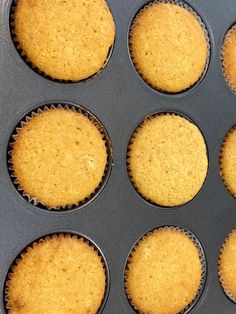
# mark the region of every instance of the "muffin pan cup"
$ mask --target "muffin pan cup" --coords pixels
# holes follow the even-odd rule
[[[221,173],[222,180],[226,188],[230,194],[234,197],[235,197],[235,194],[233,190],[230,186],[230,185],[225,177],[225,173],[224,172],[222,159],[223,159],[222,155],[224,150],[224,148],[228,139],[233,132],[235,132],[236,128],[236,125],[234,125],[234,126],[230,128],[225,136],[224,140],[223,140],[220,152],[219,161],[220,175]]]
[[[235,92],[236,92],[236,91],[235,87],[233,87],[227,74],[224,67],[224,62],[223,55],[225,51],[226,47],[225,49],[225,40],[227,40],[230,36],[233,31],[235,31],[236,27],[236,24],[233,25],[228,29],[226,34],[225,35],[224,40],[222,44],[221,56],[222,66],[222,70],[226,81],[230,88]]]
[[[96,77],[105,68],[108,63],[113,51],[115,39],[115,37],[112,45],[108,50],[107,56],[105,61],[104,61],[103,65],[99,70],[99,71],[88,77],[84,79],[76,81],[69,80],[57,79],[52,77],[48,74],[39,69],[37,66],[35,66],[27,56],[23,49],[21,48],[20,43],[16,35],[14,18],[17,2],[19,0],[9,0],[13,2],[12,3],[10,9],[10,16],[9,20],[10,30],[12,38],[15,48],[21,57],[30,68],[40,75],[50,80],[61,83],[67,83],[72,84],[83,83],[88,81]]]
[[[223,290],[225,294],[230,300],[236,304],[236,298],[229,290],[227,286],[224,281],[223,275],[221,273],[221,266],[220,268],[221,257],[223,253],[225,246],[230,237],[235,231],[235,229],[234,229],[232,230],[231,230],[225,239],[223,244],[222,245],[219,255],[218,264],[218,274],[220,283]]]
[[[225,294],[229,299],[235,303],[236,303],[236,299],[228,289],[225,284],[224,281],[224,280],[221,274],[220,267],[220,262],[221,256],[223,252],[225,245],[232,232],[236,230],[231,230],[225,239],[223,244],[222,245],[221,249],[219,253],[218,266],[218,270],[219,280],[222,288]]]
[[[202,246],[200,242],[193,233],[188,230],[179,227],[173,226],[161,226],[159,227],[149,231],[139,238],[131,250],[126,262],[126,265],[124,273],[124,285],[126,290],[127,298],[129,301],[131,306],[132,306],[136,313],[142,313],[138,310],[134,308],[136,307],[132,304],[131,298],[128,295],[128,291],[126,287],[126,273],[129,263],[129,259],[135,249],[135,247],[139,245],[143,238],[147,237],[157,230],[175,230],[180,232],[184,234],[194,243],[197,248],[199,252],[199,257],[201,264],[202,269],[201,274],[201,278],[199,287],[196,296],[192,301],[190,304],[189,304],[180,312],[177,314],[185,314],[190,313],[190,312],[198,301],[201,296],[202,293],[204,288],[207,275],[207,270],[206,257]]]
[[[192,201],[200,192],[204,185],[207,176],[208,170],[208,164],[205,178],[202,183],[202,185],[194,196],[186,202],[178,205],[168,206],[157,204],[148,198],[143,195],[142,194],[136,186],[135,184],[135,180],[132,178],[132,174],[130,169],[129,154],[131,150],[131,147],[133,139],[135,138],[139,131],[139,129],[142,129],[142,126],[145,125],[145,121],[149,119],[155,118],[156,116],[167,115],[167,114],[172,115],[179,116],[185,119],[196,126],[203,137],[206,149],[206,153],[208,162],[209,165],[209,155],[206,140],[201,130],[195,122],[190,118],[184,114],[180,112],[169,109],[170,110],[166,109],[168,110],[152,113],[154,114],[150,114],[143,119],[136,127],[132,135],[131,135],[127,149],[127,162],[126,164],[127,168],[127,172],[129,176],[131,182],[134,188],[139,195],[145,200],[154,206],[157,206],[163,208],[178,208]]]
[[[2,0],[0,4],[0,135],[0,291],[1,295],[0,306],[0,313],[7,314],[4,298],[5,280],[8,272],[17,255],[32,242],[48,234],[64,232],[81,234],[97,243],[108,263],[110,272],[110,290],[102,314],[130,314],[135,313],[127,299],[124,286],[124,270],[129,253],[139,237],[151,230],[163,226],[177,226],[191,231],[200,241],[205,253],[207,265],[207,276],[204,288],[198,301],[190,312],[196,314],[235,314],[236,306],[224,293],[219,281],[217,265],[220,249],[227,235],[236,225],[236,200],[227,190],[220,175],[219,159],[220,149],[226,133],[236,122],[236,96],[226,82],[222,71],[221,56],[222,42],[227,31],[236,21],[236,0],[212,0],[204,1],[190,0],[186,1],[199,15],[205,23],[209,35],[211,46],[210,62],[206,74],[197,85],[183,93],[172,95],[161,93],[153,89],[142,80],[134,68],[130,56],[128,43],[130,26],[136,14],[148,1],[138,0],[134,1],[114,0],[107,1],[112,12],[116,26],[116,42],[110,61],[100,74],[83,84],[65,84],[48,80],[34,72],[18,54],[12,40],[9,17],[10,18],[11,0]],[[114,163],[111,175],[104,188],[97,198],[85,205],[83,210],[63,211],[55,211],[43,210],[23,199],[14,186],[9,174],[8,153],[11,136],[20,120],[39,106],[53,103],[83,104],[102,122],[110,137],[112,144],[112,155]],[[128,176],[126,164],[126,154],[129,140],[138,124],[147,116],[156,112],[170,111],[179,112],[193,120],[202,132],[208,148],[209,160],[208,174],[201,190],[192,201],[180,207],[168,208],[153,205],[142,199],[134,189]]]
[[[166,94],[173,95],[181,94],[197,86],[203,80],[208,68],[210,60],[211,48],[209,33],[205,24],[201,17],[198,13],[190,4],[190,2],[187,3],[186,1],[182,0],[156,0],[148,2],[146,4],[137,11],[130,25],[129,38],[129,45],[130,57],[133,63],[133,65],[135,69],[139,75],[144,81],[147,84],[155,90],[158,90],[158,91]],[[197,81],[192,85],[185,89],[179,92],[167,92],[163,90],[159,90],[155,88],[150,82],[146,81],[142,74],[140,73],[139,69],[137,69],[134,61],[132,57],[131,41],[131,37],[136,18],[147,8],[153,4],[155,4],[156,3],[168,3],[177,5],[183,8],[193,14],[201,26],[205,34],[205,38],[207,43],[207,55],[204,69],[201,75]]]
[[[35,244],[44,242],[48,239],[52,238],[54,235],[66,237],[76,237],[83,240],[83,242],[88,243],[90,247],[92,247],[98,254],[101,258],[102,263],[104,270],[106,278],[106,283],[104,295],[100,306],[97,312],[97,314],[101,314],[105,304],[108,296],[110,284],[110,281],[109,268],[107,263],[105,257],[100,249],[96,244],[96,243],[84,236],[79,234],[65,232],[61,232],[59,233],[54,233],[46,235],[37,239],[27,246],[24,250],[19,253],[15,260],[12,264],[5,280],[5,295],[4,299],[5,303],[5,308],[9,310],[8,300],[9,302],[8,287],[9,281],[11,277],[11,276],[14,272],[14,268],[17,266],[17,262],[22,259],[23,259],[23,255],[28,252],[28,250],[33,248]]]
[[[59,103],[54,102],[39,107],[25,116],[18,124],[18,125],[13,132],[9,144],[8,156],[9,154],[8,163],[8,167],[10,176],[15,187],[21,195],[24,198],[34,205],[39,207],[39,208],[51,210],[72,210],[78,208],[84,207],[88,203],[94,200],[99,193],[101,192],[109,177],[112,167],[112,152],[111,141],[107,132],[101,122],[88,110],[79,105],[66,103],[63,102]],[[97,128],[103,137],[106,146],[107,156],[107,163],[104,170],[104,174],[99,184],[93,192],[87,197],[83,200],[77,203],[71,205],[58,207],[48,207],[47,205],[26,193],[20,183],[14,172],[14,168],[11,156],[13,147],[16,140],[22,128],[33,118],[45,111],[53,110],[57,108],[77,112],[88,118]]]

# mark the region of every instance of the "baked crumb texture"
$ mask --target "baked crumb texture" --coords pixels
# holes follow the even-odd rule
[[[235,276],[236,270],[236,230],[234,229],[227,237],[221,249],[219,259],[218,265],[218,269],[219,279],[222,287],[225,293],[232,301],[236,303],[236,280]]]
[[[140,124],[133,134],[128,147],[127,160],[127,165],[128,171],[131,181],[139,194],[144,198],[157,205],[169,207],[181,205],[191,200],[200,190],[204,182],[207,173],[208,165],[207,151],[205,142],[203,137],[197,126],[185,118],[179,115],[170,113],[164,113],[148,117]]]
[[[236,197],[236,127],[233,127],[227,134],[222,145],[220,155],[220,173],[223,181],[228,191],[235,197]]]
[[[83,113],[73,107],[57,105],[44,108],[32,113],[21,123],[21,127],[16,129],[16,134],[12,136],[14,141],[10,145],[12,149],[9,153],[11,157],[9,161],[10,169],[15,184],[20,192],[24,196],[35,205],[39,203],[45,206],[49,209],[62,209],[80,205],[86,202],[94,196],[103,185],[103,180],[108,170],[108,155],[110,151],[107,147],[109,144],[102,127],[89,113]]]
[[[66,81],[73,81],[77,82],[88,78],[99,72],[104,66],[108,58],[109,52],[113,45],[115,36],[115,26],[112,15],[105,0],[63,0],[17,0],[12,9],[12,34],[18,49],[22,55],[26,57],[26,61],[31,63],[31,66],[40,72],[54,79]]]
[[[136,244],[129,257],[125,274],[125,285],[128,298],[133,306],[139,313],[146,314],[173,314],[184,313],[197,299],[203,286],[205,277],[205,259],[196,239],[191,233],[182,229],[174,227],[161,227],[147,234]]]
[[[222,47],[222,66],[224,75],[227,82],[230,87],[235,91],[236,91],[236,25],[234,25],[227,33],[224,39],[224,41]]]
[[[151,3],[143,8],[136,16],[131,27],[129,40],[131,56],[135,67],[139,74],[149,85],[158,90],[169,93],[175,93],[183,91],[194,85],[202,76],[208,64],[210,48],[208,33],[201,19],[193,9],[186,5],[178,1],[159,1],[151,2]]]
[[[69,314],[73,313],[84,314],[96,314],[103,301],[106,288],[106,273],[102,258],[90,243],[83,238],[79,238],[76,236],[60,234],[46,237],[30,245],[20,256],[12,267],[8,275],[6,286],[6,307],[9,314],[37,314],[41,313],[60,314]]]

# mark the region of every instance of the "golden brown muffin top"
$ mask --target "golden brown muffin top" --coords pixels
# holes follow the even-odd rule
[[[234,126],[234,128],[230,130],[226,136],[222,145],[220,157],[220,172],[225,185],[231,194],[235,197],[236,197],[236,182],[235,178],[236,174],[236,129]]]
[[[166,92],[174,93],[182,91],[190,87],[199,80],[205,68],[208,54],[208,50],[206,34],[195,14],[180,6],[172,3],[160,3],[156,2],[149,5],[137,15],[132,26],[130,38],[130,47],[132,59],[137,70],[146,82],[157,89]]]
[[[107,155],[105,142],[103,136],[95,125],[84,115],[72,110],[62,109],[57,108],[42,112],[30,120],[20,131],[13,145],[12,156],[13,170],[18,182],[25,193],[43,203],[48,207],[56,207],[72,205],[78,203],[91,195],[99,185],[103,177],[107,161]]]
[[[126,274],[126,283],[127,293],[133,305],[140,313],[149,314],[177,314],[192,302],[196,297],[200,287],[200,283],[202,275],[202,267],[198,248],[188,236],[178,229],[162,228],[154,231],[145,236],[135,247],[131,254],[128,262],[128,266]]]
[[[227,33],[223,43],[222,52],[222,61],[223,69],[226,79],[231,87],[235,90],[236,90],[236,28],[235,26],[231,29],[230,29],[228,33]]]
[[[40,313],[61,314],[69,314],[73,313],[82,314],[95,314],[100,306],[104,296],[106,283],[106,276],[101,258],[91,245],[82,239],[72,236],[55,235],[39,241],[39,243],[34,243],[32,247],[28,247],[26,252],[18,259],[9,276],[7,283],[7,306],[10,314],[36,314]]]
[[[78,81],[90,77],[99,71],[103,66],[108,56],[109,49],[113,45],[115,33],[115,27],[112,15],[107,5],[105,0],[72,0],[68,1],[54,0],[18,0],[16,6],[14,18],[15,32],[20,47],[26,55],[30,62],[41,71],[55,79]]]
[[[236,280],[235,276],[236,270],[236,230],[233,230],[226,239],[221,251],[218,268],[219,274],[219,278],[221,282],[222,286],[225,291],[232,299],[236,300]]]
[[[183,117],[173,114],[161,114],[146,119],[134,133],[129,146],[128,159],[128,169],[131,180],[139,193],[145,198],[161,206],[175,206],[180,205],[189,201],[198,193],[204,182],[206,175],[208,166],[208,162],[205,141],[199,129],[192,123]]]

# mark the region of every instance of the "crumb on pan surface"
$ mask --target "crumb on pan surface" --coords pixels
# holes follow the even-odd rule
[[[7,283],[7,308],[9,314],[23,314],[36,313],[65,314],[69,313],[88,314],[95,314],[100,306],[104,297],[106,282],[106,277],[104,267],[101,258],[96,251],[85,239],[74,236],[54,235],[33,244],[23,253],[11,270]]]
[[[225,37],[222,48],[222,59],[223,71],[226,79],[228,83],[233,90],[236,90],[236,26],[233,26],[228,32]]]
[[[235,276],[236,270],[236,230],[234,229],[228,236],[224,243],[220,253],[219,261],[218,266],[219,278],[222,286],[225,292],[230,298],[236,302],[236,280]]]
[[[233,196],[236,197],[236,144],[236,129],[234,126],[227,134],[225,138],[221,148],[220,159],[220,172],[223,180],[226,187]]]
[[[200,190],[204,182],[207,173],[208,165],[208,160],[205,142],[203,137],[197,126],[181,116],[173,114],[158,114],[145,120],[135,131],[129,145],[127,158],[128,170],[132,183],[138,192],[146,199],[158,205],[165,206],[175,206],[183,204],[191,200]]]
[[[115,35],[115,27],[112,15],[105,0],[86,0],[82,1],[74,0],[67,1],[55,0],[17,0],[15,11],[13,15],[13,34],[19,44],[19,48],[26,56],[33,66],[54,79],[62,80],[79,81],[87,78],[97,73],[102,68],[108,57],[109,51],[113,44]]]
[[[190,87],[199,80],[204,71],[207,61],[209,51],[206,31],[201,24],[196,14],[181,6],[173,3],[168,3],[154,2],[143,9],[136,17],[131,27],[130,40],[130,49],[133,62],[138,72],[146,82],[156,89],[166,92],[173,93],[180,92]]]
[[[20,129],[13,146],[12,153],[12,166],[16,180],[25,193],[50,208],[77,204],[82,201],[93,193],[102,181],[108,158],[104,136],[93,122],[83,114],[69,110],[56,108],[41,112],[30,120]]]
[[[144,314],[177,314],[183,310],[194,301],[200,288],[202,276],[202,268],[199,251],[195,243],[183,232],[179,230],[166,228],[162,229],[158,229],[148,234],[141,239],[135,247],[130,256],[128,261],[126,273],[126,289],[128,297],[135,309]]]

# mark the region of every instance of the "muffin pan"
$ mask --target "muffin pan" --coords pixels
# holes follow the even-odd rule
[[[236,226],[236,201],[226,189],[220,175],[219,162],[219,152],[226,133],[236,124],[236,96],[226,82],[222,71],[221,58],[221,46],[225,35],[230,27],[236,23],[236,0],[201,1],[193,0],[187,1],[203,20],[209,33],[211,49],[209,66],[202,80],[191,89],[175,95],[168,95],[154,90],[143,81],[135,70],[130,57],[128,42],[130,26],[135,15],[148,1],[139,0],[135,1],[113,0],[107,1],[113,15],[116,26],[116,38],[113,51],[108,64],[98,75],[84,83],[73,84],[54,82],[43,77],[31,69],[19,55],[15,48],[11,37],[9,20],[11,4],[11,0],[3,0],[0,4],[0,93],[1,97],[0,112],[0,235],[0,313],[6,313],[4,298],[4,288],[8,271],[18,254],[32,242],[48,234],[64,232],[80,234],[94,241],[104,256],[108,266],[110,275],[110,288],[106,303],[102,312],[107,314],[114,313],[135,313],[126,296],[124,285],[124,274],[127,258],[132,247],[141,236],[150,230],[163,226],[177,226],[191,231],[199,240],[205,252],[207,266],[205,286],[196,305],[191,309],[191,313],[203,313],[232,314],[236,312],[236,305],[224,294],[218,279],[217,266],[220,249],[227,235]],[[110,177],[100,195],[81,208],[76,208],[72,211],[49,211],[36,207],[20,196],[13,185],[8,168],[8,145],[15,127],[25,115],[43,104],[69,103],[87,108],[101,121],[108,133],[112,144],[113,165]],[[129,179],[126,164],[126,154],[129,141],[137,125],[148,115],[164,111],[178,112],[192,120],[202,132],[207,144],[209,159],[208,173],[202,189],[189,203],[178,207],[164,208],[150,204],[139,196]]]

